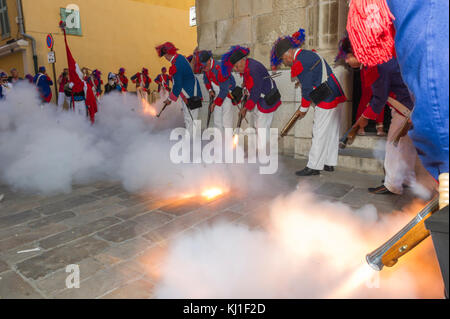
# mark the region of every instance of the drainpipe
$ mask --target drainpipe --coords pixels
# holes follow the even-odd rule
[[[25,33],[24,26],[24,22],[22,2],[21,0],[17,0],[18,17],[19,31],[22,36],[27,39],[31,40],[32,46],[33,55],[33,59],[35,74],[39,73],[38,72],[38,63],[36,45],[36,40],[31,36]]]

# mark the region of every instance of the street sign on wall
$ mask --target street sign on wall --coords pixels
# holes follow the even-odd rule
[[[49,64],[54,64],[56,61],[55,53],[54,51],[50,51],[49,53],[48,51],[48,57],[47,55],[48,61]]]
[[[65,8],[60,8],[60,10],[61,20],[66,23],[66,33],[70,35],[76,35],[80,36],[82,35],[80,11],[77,5],[70,5]]]
[[[46,40],[47,47],[50,49],[53,49],[54,44],[54,40],[51,34],[48,34]]]
[[[195,7],[190,7],[190,26],[195,26],[197,25],[196,18],[196,7],[194,6]]]

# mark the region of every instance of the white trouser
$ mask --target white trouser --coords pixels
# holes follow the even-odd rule
[[[270,130],[274,115],[274,112],[268,113],[262,113],[256,106],[250,114],[250,126],[256,129],[257,139],[257,149],[261,149],[269,143],[270,139]],[[263,134],[264,130],[260,131],[259,129],[265,129],[265,134]],[[252,147],[250,141],[248,147]]]
[[[141,88],[137,88],[137,93],[138,99],[141,104],[142,106],[143,104],[143,99],[146,102],[148,102],[148,95],[147,91],[143,89],[140,87]]]
[[[162,87],[159,93],[160,99],[160,100],[165,101],[169,96],[169,92],[163,88]]]
[[[226,97],[223,102],[222,106],[215,106],[213,116],[214,114],[214,123],[215,127],[219,129],[224,133],[224,128],[233,128],[233,105],[231,99],[228,97]],[[217,95],[220,91],[220,87],[212,83],[212,87]]]
[[[182,106],[183,111],[184,115],[185,127],[188,132],[192,135],[193,129],[193,124],[194,126],[193,120],[198,120],[199,116],[199,112],[200,108],[198,108],[194,110],[189,110],[186,105],[183,99],[180,96],[179,100]],[[198,129],[198,127],[195,128]]]
[[[323,170],[325,165],[330,166],[337,166],[338,160],[339,142],[339,138],[341,118],[341,103],[338,106],[332,109],[324,109],[316,106],[315,108],[312,137],[312,145],[309,154],[309,160],[307,166],[308,168],[316,170]]]
[[[227,97],[223,102],[224,103],[220,106],[215,105],[214,112],[214,123],[215,127],[219,129],[220,129],[223,133],[225,128],[233,128],[233,111],[234,107],[230,98]]]
[[[58,107],[62,108],[64,106],[64,102],[66,102],[69,107],[70,105],[71,97],[66,96],[64,92],[59,92],[58,95]]]
[[[384,165],[385,169],[385,182],[384,184],[389,191],[399,195],[403,193],[403,184],[410,185],[414,184],[416,180],[415,172],[415,168],[417,153],[412,141],[408,135],[401,138],[396,148],[393,143],[398,132],[402,129],[405,122],[405,118],[392,108],[392,118],[388,134],[386,146],[386,152]]]
[[[74,110],[76,114],[86,117],[87,116],[86,105],[84,100],[82,101],[75,101],[74,104]]]

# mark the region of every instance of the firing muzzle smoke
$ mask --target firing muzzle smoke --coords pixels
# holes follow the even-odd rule
[[[167,256],[161,268],[161,277],[155,294],[160,298],[364,298],[410,298],[438,296],[442,293],[438,268],[433,271],[426,267],[417,270],[408,266],[421,264],[411,260],[385,272],[376,272],[366,264],[365,257],[368,247],[374,247],[409,218],[402,213],[378,220],[375,207],[370,205],[356,211],[343,204],[320,201],[312,195],[299,190],[289,195],[280,197],[270,204],[270,219],[267,229],[251,229],[244,224],[218,223],[209,227],[202,227],[196,232],[181,237],[169,248]]]
[[[196,190],[204,186],[205,181],[214,181],[219,186],[232,183],[243,188],[259,184],[254,181],[261,178],[256,169],[246,165],[231,165],[173,164],[170,158],[170,150],[174,143],[169,140],[171,129],[184,126],[182,111],[180,103],[172,103],[158,119],[153,114],[161,109],[163,104],[161,100],[154,105],[143,106],[136,96],[130,94],[124,95],[115,92],[103,97],[100,102],[95,125],[91,125],[86,119],[71,112],[57,111],[53,103],[41,107],[35,87],[24,83],[15,86],[5,101],[0,102],[0,182],[8,185],[15,190],[43,194],[66,193],[70,192],[73,184],[82,184],[97,181],[120,181],[129,192],[145,191],[149,189],[158,189],[161,196]]]

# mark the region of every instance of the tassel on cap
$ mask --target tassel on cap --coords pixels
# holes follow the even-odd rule
[[[304,44],[306,38],[304,29],[301,28],[291,36],[284,36],[277,39],[274,43],[271,52],[271,66],[272,70],[276,70],[282,62],[282,56],[291,48],[297,48]]]
[[[384,63],[390,60],[394,55],[395,50],[394,43],[394,37],[395,31],[392,21],[395,19],[387,5],[386,0],[353,0],[350,4],[349,12],[348,16],[347,29],[353,50],[354,56],[364,65],[369,67]]]
[[[247,56],[250,54],[250,49],[248,48],[237,45],[238,46],[232,46],[229,51],[222,56],[221,69],[224,77],[228,77],[231,73],[231,71],[233,67],[238,61]]]

